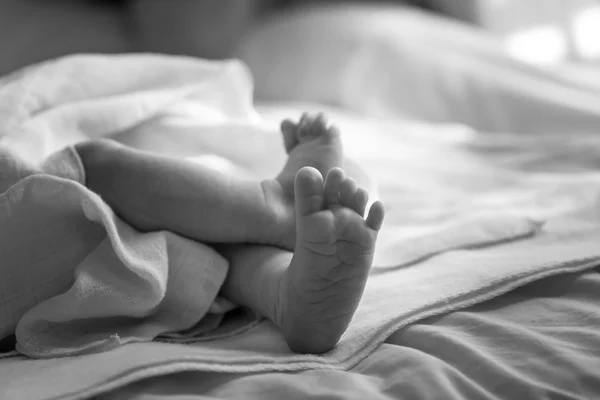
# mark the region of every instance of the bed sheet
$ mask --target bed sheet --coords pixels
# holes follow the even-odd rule
[[[424,320],[396,332],[378,350],[349,371],[307,371],[296,373],[228,374],[189,372],[142,381],[100,397],[104,400],[137,399],[294,399],[317,398],[340,399],[466,399],[561,398],[583,399],[596,398],[600,393],[600,275],[600,268],[588,272],[549,278],[526,286],[489,301],[463,310]],[[303,110],[325,110],[344,132],[347,151],[371,168],[373,173],[386,177],[379,168],[397,167],[391,171],[396,178],[400,174],[423,190],[406,199],[406,216],[394,209],[390,214],[400,219],[411,230],[424,224],[423,216],[442,209],[459,211],[448,197],[422,205],[421,212],[416,204],[428,197],[427,191],[440,185],[430,179],[440,171],[416,175],[422,169],[411,165],[411,158],[402,154],[402,144],[391,145],[387,140],[402,138],[407,141],[427,141],[430,149],[447,150],[449,159],[442,163],[445,169],[452,165],[452,151],[460,148],[491,145],[479,136],[473,136],[469,129],[453,125],[432,127],[425,124],[369,120],[351,113],[316,105],[304,104],[272,105],[264,104],[258,109],[265,118],[275,121]],[[530,183],[513,186],[513,199],[505,185],[496,202],[479,204],[483,208],[498,208],[500,203],[522,209],[524,202],[542,215],[555,215],[582,209],[599,194],[591,184],[582,181],[567,188],[562,180],[552,181],[549,169],[572,170],[576,167],[589,170],[595,151],[582,152],[579,146],[560,146],[565,155],[560,162],[553,162],[558,158],[538,147],[529,148],[514,138],[498,136],[496,146],[504,150],[487,159],[488,164],[523,172],[521,179],[544,171],[544,180],[557,195],[565,191],[562,205],[533,197],[523,200],[524,193],[537,193]],[[392,181],[382,179],[379,189],[383,199],[394,195]],[[424,137],[428,132],[448,134],[428,140]],[[374,142],[371,147],[359,138],[367,134]],[[471,201],[468,208],[472,211],[478,205]],[[456,199],[456,205],[464,204],[465,198]],[[505,147],[510,143],[516,147],[511,150]],[[573,158],[573,151],[583,156]],[[403,194],[395,193],[396,201]],[[405,175],[399,170],[406,167]],[[577,180],[573,174],[568,179]],[[537,162],[531,162],[538,154]]]
[[[263,52],[243,55],[255,72],[266,71],[257,75],[257,88],[263,97],[288,100],[325,101],[379,117],[392,118],[409,116],[430,121],[458,121],[492,131],[506,130],[545,134],[548,130],[560,135],[548,138],[542,152],[535,140],[510,136],[510,144],[496,136],[478,136],[471,128],[451,124],[437,131],[438,145],[424,154],[406,149],[392,136],[375,138],[373,122],[358,124],[358,119],[341,113],[334,117],[354,137],[373,136],[372,146],[348,144],[350,154],[367,154],[361,159],[374,168],[387,169],[392,177],[404,179],[405,190],[389,189],[384,195],[394,199],[394,204],[411,212],[393,212],[394,223],[408,230],[424,226],[434,210],[449,218],[467,210],[528,209],[539,217],[573,212],[596,205],[600,188],[597,177],[587,173],[598,166],[597,146],[583,135],[580,142],[570,145],[559,136],[572,130],[593,133],[600,121],[597,90],[569,78],[513,64],[487,45],[491,43],[458,27],[433,31],[426,35],[431,24],[413,24],[409,40],[393,42],[389,34],[402,35],[398,15],[360,11],[336,13],[337,25],[357,29],[349,38],[348,30],[342,29],[347,47],[340,46],[334,34],[324,41],[322,34],[332,31],[332,14],[313,14],[291,24],[295,33],[311,33],[310,40],[297,42],[297,58],[287,58],[283,64],[271,63],[270,70],[260,68],[264,60],[282,60]],[[394,334],[387,343],[351,371],[310,371],[292,374],[225,375],[208,373],[185,373],[139,382],[101,397],[106,399],[279,398],[424,398],[472,399],[565,397],[586,399],[598,397],[600,348],[600,279],[597,271],[541,281],[469,309],[421,322]],[[456,168],[473,174],[470,191],[435,191],[441,182],[458,185],[439,169],[416,175],[420,162],[427,158],[444,158],[448,147],[459,150],[454,159]],[[378,120],[377,129],[402,130],[404,141],[414,134],[420,142],[427,138],[427,123],[399,123]],[[511,171],[506,185],[514,187],[512,202],[506,202],[505,186],[491,187],[486,177],[497,171]],[[303,106],[264,108],[262,113],[274,119],[306,109],[323,107]],[[478,160],[461,163],[465,148],[488,148],[488,152]],[[286,43],[263,42],[270,52],[285,54]],[[276,39],[284,19],[260,32]],[[380,162],[383,149],[396,149],[387,166]],[[290,80],[290,63],[307,74]],[[331,71],[340,65],[335,59],[346,64],[334,82]],[[549,159],[556,170],[572,172],[548,176]],[[454,57],[444,58],[443,47],[458,49]],[[404,159],[403,170],[393,163],[393,159]],[[443,102],[432,95],[443,88]],[[513,151],[516,146],[529,150],[518,154]],[[501,74],[507,70],[519,72],[506,77]],[[404,76],[390,84],[386,79]],[[350,54],[332,51],[350,49]],[[521,107],[538,103],[539,108]],[[321,47],[310,47],[320,40]],[[411,22],[410,15],[401,21]]]
[[[600,294],[600,270],[588,273],[547,279],[527,286],[490,301],[462,311],[423,321],[398,332],[374,353],[350,371],[307,371],[293,374],[275,373],[232,375],[209,373],[184,373],[140,382],[103,396],[99,400],[132,400],[251,399],[273,400],[280,399],[446,399],[450,400],[473,399],[541,399],[545,398],[590,399],[598,397],[600,385]],[[589,329],[580,329],[582,319]]]

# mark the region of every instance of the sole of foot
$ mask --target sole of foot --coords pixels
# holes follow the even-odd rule
[[[346,330],[360,302],[373,260],[377,236],[384,219],[384,208],[380,202],[373,203],[365,219],[368,194],[364,189],[358,188],[353,180],[345,177],[344,171],[339,168],[330,169],[324,181],[322,174],[315,168],[305,166],[297,172],[294,185],[296,213],[296,243],[293,258],[281,281],[277,322],[283,332],[289,347],[294,351],[302,353],[323,353],[333,348]]]

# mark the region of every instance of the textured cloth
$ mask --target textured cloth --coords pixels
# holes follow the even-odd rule
[[[0,195],[0,252],[2,256],[2,279],[0,283],[0,338],[16,332],[18,351],[33,358],[73,355],[107,350],[132,341],[148,341],[160,336],[184,338],[204,334],[217,326],[223,313],[213,304],[227,273],[227,261],[209,247],[166,231],[147,233],[140,233],[119,219],[101,198],[83,186],[84,175],[78,155],[70,146],[44,160],[39,171],[28,168],[4,149],[0,150],[2,158],[3,185],[19,179]]]
[[[243,70],[238,64],[221,65],[180,60],[180,76],[189,67],[187,83],[193,81],[198,86],[178,85],[176,80],[161,85],[156,74],[137,74],[135,70],[144,67],[144,62],[128,63],[130,69],[126,77],[119,74],[117,68],[100,79],[106,59],[96,58],[94,68],[87,69],[88,61],[73,60],[35,67],[0,80],[0,222],[0,246],[2,277],[0,284],[0,339],[16,333],[18,352],[36,358],[83,354],[107,350],[132,341],[149,341],[159,336],[176,340],[198,337],[217,327],[223,314],[233,307],[222,299],[213,305],[229,268],[226,260],[209,247],[166,231],[141,233],[119,219],[101,198],[85,187],[85,173],[78,155],[69,145],[91,138],[118,134],[191,93],[212,92],[214,102],[226,101],[211,85],[222,88],[228,84],[218,82],[225,75],[244,76],[227,70]],[[244,106],[242,101],[227,101],[229,117]],[[211,99],[205,95],[201,99],[209,112]],[[130,85],[125,82],[135,75],[138,79]],[[157,65],[165,60],[152,58]],[[219,118],[218,111],[213,111],[213,118]]]
[[[397,332],[367,358],[348,371],[330,370],[312,370],[289,374],[275,372],[255,374],[227,374],[195,371],[144,380],[99,397],[99,400],[188,400],[192,398],[227,400],[231,399],[266,400],[292,399],[373,400],[405,399],[424,400],[438,399],[457,400],[538,399],[598,399],[600,395],[600,270],[557,276],[533,283],[486,302],[458,311],[420,321]]]

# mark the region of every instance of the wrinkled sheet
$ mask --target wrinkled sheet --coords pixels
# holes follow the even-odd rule
[[[142,381],[100,397],[101,400],[207,399],[251,399],[262,400],[324,398],[344,400],[433,399],[463,400],[565,398],[586,400],[599,397],[600,380],[600,271],[551,278],[531,284],[474,307],[419,322],[398,332],[366,359],[349,371],[334,371],[318,370],[295,373],[226,374],[189,372]]]

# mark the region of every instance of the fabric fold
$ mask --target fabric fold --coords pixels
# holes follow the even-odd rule
[[[23,309],[29,308],[16,325],[17,349],[20,353],[37,358],[74,355],[107,350],[132,341],[150,341],[162,334],[186,330],[197,325],[208,312],[219,291],[228,270],[227,262],[213,250],[204,245],[168,232],[140,233],[121,221],[100,198],[76,182],[46,175],[34,175],[20,182],[6,193],[6,198],[14,200],[3,205],[10,209],[20,209],[3,222],[4,230],[24,221],[23,213],[27,213],[30,218],[49,213],[48,204],[61,204],[61,209],[50,218],[29,219],[29,228],[13,239],[34,245],[41,269],[39,273],[29,264],[24,264],[22,270],[16,272],[29,280],[25,288],[35,293],[27,295],[31,300]],[[39,232],[38,241],[33,244],[27,236],[33,228]],[[40,293],[39,287],[48,288],[49,293]],[[17,278],[7,271],[9,282]],[[4,288],[4,299],[12,293]],[[11,257],[12,267],[20,260]],[[18,298],[23,298],[23,294],[13,293]],[[64,282],[60,285],[55,284],[58,279]],[[49,235],[56,239],[49,242]],[[26,257],[22,252],[16,256]]]

